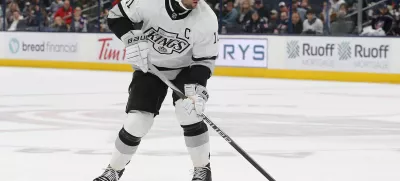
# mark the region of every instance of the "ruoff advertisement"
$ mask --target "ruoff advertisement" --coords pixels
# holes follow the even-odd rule
[[[235,38],[224,38],[220,37],[219,42],[219,55],[215,65],[220,66],[243,67],[262,67],[266,68],[268,63],[268,39],[260,37],[256,39],[244,38],[237,39]]]
[[[395,51],[391,44],[391,40],[386,38],[371,38],[367,39],[363,38],[350,38],[314,37],[303,38],[293,37],[288,37],[286,43],[286,58],[285,60],[286,68],[292,69],[315,70],[346,71],[365,72],[388,73],[392,72],[391,61],[391,54]]]

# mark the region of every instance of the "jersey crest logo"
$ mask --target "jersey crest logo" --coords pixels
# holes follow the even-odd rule
[[[175,33],[169,32],[159,27],[156,31],[152,26],[151,28],[150,28],[144,32],[147,37],[148,41],[152,42],[154,50],[161,54],[173,54],[174,52],[181,53],[189,47],[190,45],[188,41],[182,38],[178,37],[179,33]]]

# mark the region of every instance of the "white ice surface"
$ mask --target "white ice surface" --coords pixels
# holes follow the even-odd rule
[[[400,181],[400,86],[395,85],[284,80],[214,77],[208,83],[210,98],[206,109],[209,117],[229,135],[278,181]],[[132,73],[63,70],[16,68],[0,68],[0,181],[90,181],[101,173],[108,163],[114,140],[123,120],[126,116],[124,111]],[[121,181],[190,181],[191,160],[187,154],[181,130],[174,116],[170,91],[151,131],[143,140],[136,155],[128,166]],[[213,181],[264,181],[267,180],[228,144],[211,129],[211,137]]]

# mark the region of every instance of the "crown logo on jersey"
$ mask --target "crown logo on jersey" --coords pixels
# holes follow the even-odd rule
[[[152,42],[154,50],[161,54],[172,54],[175,52],[180,54],[190,46],[189,42],[185,39],[178,37],[179,33],[175,33],[169,32],[159,27],[156,31],[152,26],[151,28],[150,28],[144,32],[147,36],[148,41]]]

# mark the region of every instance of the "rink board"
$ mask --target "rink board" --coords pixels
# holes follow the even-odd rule
[[[400,47],[400,39],[396,38],[352,37],[309,37],[287,36],[224,36],[219,37],[220,50],[214,75],[225,76],[252,77],[299,79],[345,81],[365,82],[400,83],[400,61],[395,57],[400,57],[399,51],[394,51]],[[0,40],[5,43],[0,44],[0,66],[9,66],[95,70],[120,71],[132,71],[131,65],[126,64],[124,45],[112,34],[39,33],[38,33],[2,32],[0,36]]]
[[[320,80],[337,81],[360,82],[390,83],[400,84],[400,74],[388,74],[370,73],[348,72],[313,71],[295,70],[261,69],[263,68],[248,68],[226,67],[216,67],[215,70],[214,75],[223,76],[248,77],[277,78],[307,80]],[[0,66],[25,67],[50,68],[76,69],[89,70],[123,71],[132,71],[132,69],[129,65],[123,64],[114,64],[83,62],[76,63],[56,61],[38,61],[16,60],[4,60],[0,60]]]

